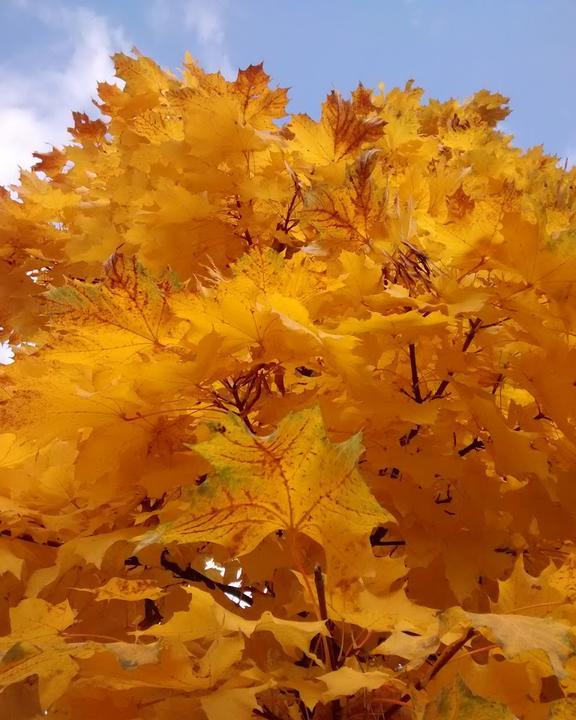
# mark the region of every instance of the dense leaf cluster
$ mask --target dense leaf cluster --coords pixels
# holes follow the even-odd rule
[[[497,127],[508,111],[504,97],[483,90],[465,102],[423,102],[420,88],[373,92],[359,85],[348,101],[333,91],[324,102],[320,120],[286,113],[287,91],[271,88],[262,66],[249,66],[232,82],[204,72],[187,57],[180,78],[164,71],[147,57],[115,57],[123,87],[99,85],[101,120],[76,113],[71,145],[42,154],[12,193],[0,196],[0,324],[16,358],[0,372],[0,716],[20,720],[48,716],[57,720],[153,720],[435,718],[567,719],[576,713],[576,477],[576,170],[566,171],[538,148],[522,153]]]

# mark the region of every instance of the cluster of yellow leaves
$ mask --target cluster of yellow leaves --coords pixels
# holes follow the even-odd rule
[[[286,113],[287,91],[271,88],[261,65],[241,70],[233,83],[202,71],[188,56],[180,78],[164,71],[148,58],[118,55],[115,67],[125,86],[99,85],[101,121],[75,113],[71,145],[39,155],[37,167],[0,198],[0,324],[17,357],[0,375],[0,716],[18,720],[48,716],[58,720],[215,720],[260,717],[268,720],[498,718],[533,720],[573,718],[576,712],[576,480],[576,171],[564,171],[538,148],[521,153],[496,126],[508,114],[504,97],[483,90],[465,102],[422,102],[422,91],[412,86],[374,93],[359,85],[348,101],[333,91],[323,105],[320,120]]]

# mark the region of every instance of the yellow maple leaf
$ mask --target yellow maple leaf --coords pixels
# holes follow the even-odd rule
[[[572,631],[568,624],[547,618],[533,617],[510,613],[503,615],[484,613],[469,613],[457,608],[452,608],[443,615],[442,621],[446,627],[463,623],[486,633],[489,639],[499,645],[507,657],[528,659],[538,670],[542,678],[551,670],[560,678],[567,676],[564,667],[567,660],[576,654],[576,645]]]
[[[273,120],[281,118],[285,115],[285,108],[287,100],[287,90],[279,88],[272,90],[268,88],[270,77],[263,71],[263,63],[252,65],[243,70],[239,70],[237,78],[233,85],[233,90],[238,97],[243,121],[258,129],[269,130],[276,129]]]
[[[4,650],[0,663],[0,685],[4,687],[24,680],[35,674],[39,679],[39,694],[42,707],[46,709],[66,691],[72,679],[78,673],[78,665],[72,656],[76,648],[68,647],[62,632],[72,625],[76,617],[67,600],[55,606],[44,600],[36,598],[26,598],[10,611],[11,635],[0,638],[0,649]]]
[[[50,305],[52,332],[63,336],[58,352],[52,351],[52,357],[66,359],[71,352],[80,353],[73,359],[92,364],[96,359],[122,361],[134,356],[137,352],[158,350],[175,345],[178,341],[178,321],[174,322],[168,304],[168,298],[172,289],[170,279],[155,281],[135,259],[116,253],[107,263],[104,278],[96,283],[72,279],[68,285],[53,290],[47,294]]]
[[[249,432],[239,419],[230,416],[210,440],[195,446],[194,450],[211,463],[215,471],[210,478],[191,494],[180,518],[144,535],[135,551],[153,543],[209,541],[226,546],[234,556],[249,553],[269,534],[279,531],[286,532],[292,537],[301,532],[322,544],[326,550],[329,571],[340,577],[349,574],[360,556],[369,548],[368,537],[375,526],[392,519],[390,515],[376,502],[361,477],[356,465],[363,447],[358,435],[341,444],[332,444],[326,435],[320,410],[316,408],[287,416],[271,436],[259,437]]]
[[[352,102],[344,100],[337,92],[333,91],[328,96],[323,106],[321,119],[318,124],[306,115],[294,115],[288,129],[295,136],[290,145],[291,150],[299,154],[305,162],[323,165],[339,161],[348,155],[353,155],[366,143],[375,141],[383,133],[384,121],[374,112],[363,114],[357,113]]]
[[[470,718],[470,720],[514,720],[515,716],[505,705],[476,695],[468,688],[460,677],[452,687],[442,689],[436,699],[426,709],[423,715],[423,720],[458,720],[462,718]]]
[[[134,580],[116,577],[108,580],[105,585],[91,590],[94,593],[96,601],[122,600],[130,602],[140,601],[146,599],[155,600],[161,597],[165,594],[165,590],[149,580]],[[87,590],[83,588],[78,588],[81,590]]]
[[[187,55],[179,75],[136,53],[114,56],[120,85],[99,84],[101,119],[74,112],[69,146],[34,154],[38,162],[9,192],[0,188],[0,344],[12,348],[15,361],[0,368],[0,552],[3,607],[12,627],[0,639],[0,715],[23,720],[47,710],[57,717],[191,719],[262,716],[294,720],[331,714],[437,718],[571,717],[576,678],[574,587],[576,424],[575,409],[576,174],[537,148],[522,152],[497,125],[508,113],[506,97],[483,90],[467,100],[428,101],[414,84],[375,92],[359,84],[348,99],[332,91],[317,122],[304,114],[286,115],[286,89],[273,87],[261,63],[239,71],[235,81],[204,70]],[[165,562],[167,550],[145,545],[172,543],[185,566]]]

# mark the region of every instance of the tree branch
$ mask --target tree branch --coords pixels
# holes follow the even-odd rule
[[[414,437],[418,434],[421,428],[421,425],[417,425],[412,428],[399,439],[400,446],[405,446],[409,444]]]
[[[314,579],[318,600],[320,615],[321,619],[325,621],[328,628],[329,619],[326,602],[324,582],[322,568],[317,564],[314,569]],[[328,657],[332,671],[338,668],[337,659],[332,636],[327,644]]]
[[[190,582],[198,582],[202,583],[211,590],[217,589],[226,594],[234,596],[240,601],[251,606],[253,603],[253,598],[249,595],[241,588],[230,585],[214,580],[200,572],[192,568],[190,564],[185,568],[180,567],[178,564],[168,559],[169,551],[165,548],[161,554],[160,562],[162,567],[171,572],[175,576]]]
[[[412,342],[409,346],[409,350],[411,371],[412,381],[413,399],[419,404],[423,402],[423,400],[420,388],[420,383],[418,373],[416,355],[415,347]]]
[[[427,685],[440,671],[475,634],[476,632],[474,628],[470,628],[464,636],[444,650],[434,665],[426,681]]]
[[[462,352],[466,352],[480,327],[481,323],[481,318],[477,318],[474,320],[469,320],[469,330],[464,340],[462,348]],[[432,399],[438,399],[443,396],[443,394],[450,382],[450,379],[454,373],[448,372],[449,378],[442,380],[432,397]]]
[[[314,569],[314,577],[321,619],[325,621],[326,625],[332,633],[327,608],[323,575],[321,565],[316,565]],[[335,647],[334,639],[331,634],[330,638],[323,637],[324,645],[329,660],[330,666],[333,671],[338,669],[338,662]],[[332,720],[339,720],[341,716],[341,706],[339,700],[335,699],[330,702],[332,716]]]
[[[485,446],[483,441],[478,438],[474,438],[474,440],[466,446],[458,451],[458,455],[462,457],[466,455],[470,452],[477,449],[483,449]]]

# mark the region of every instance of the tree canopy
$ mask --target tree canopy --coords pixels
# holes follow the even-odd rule
[[[13,720],[177,720],[359,720],[366,718],[559,720],[576,717],[576,176],[538,148],[522,152],[498,126],[508,113],[506,97],[482,89],[467,101],[424,101],[418,87],[373,91],[359,85],[348,100],[333,91],[324,102],[319,120],[287,112],[287,90],[273,87],[261,64],[242,69],[234,82],[203,71],[188,55],[178,76],[137,54],[114,57],[121,85],[99,84],[99,120],[75,112],[70,145],[37,155],[38,164],[0,197],[0,339],[11,343],[15,362],[0,368],[0,715]]]

